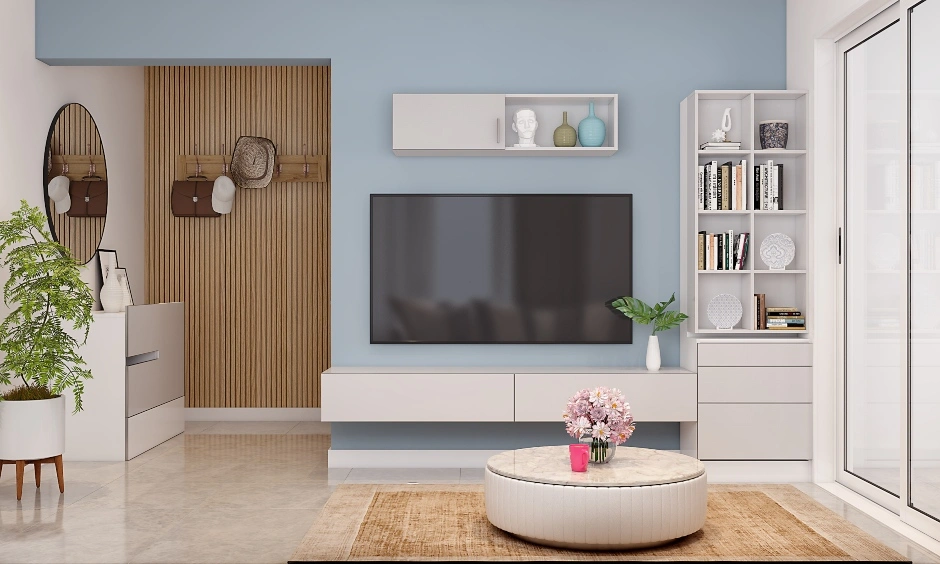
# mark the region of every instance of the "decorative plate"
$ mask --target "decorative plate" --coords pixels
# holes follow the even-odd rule
[[[774,233],[767,236],[762,242],[760,248],[760,255],[763,262],[771,269],[783,269],[793,261],[795,254],[795,245],[790,237],[781,233]]]
[[[707,316],[710,322],[718,329],[732,329],[741,319],[743,311],[741,302],[736,296],[729,294],[719,294],[712,298],[707,307]]]

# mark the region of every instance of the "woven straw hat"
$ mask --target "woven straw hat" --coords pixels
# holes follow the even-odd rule
[[[245,189],[256,189],[266,187],[271,181],[273,175],[275,155],[275,147],[272,141],[263,137],[241,136],[237,141],[233,152],[231,168],[231,176],[236,186]]]

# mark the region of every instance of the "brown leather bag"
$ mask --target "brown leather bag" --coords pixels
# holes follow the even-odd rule
[[[103,180],[83,180],[70,182],[69,189],[71,204],[70,209],[66,212],[69,217],[105,217],[107,213],[108,195],[108,182]]]
[[[186,217],[217,217],[221,215],[212,209],[211,197],[214,183],[210,181],[187,180],[173,182],[171,196],[171,211],[175,216]]]

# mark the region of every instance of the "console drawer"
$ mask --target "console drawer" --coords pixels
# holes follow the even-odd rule
[[[184,396],[184,383],[182,370],[161,358],[126,367],[127,389],[126,394],[127,416],[130,417],[152,408]]]
[[[701,342],[698,346],[698,366],[765,366],[769,367],[786,366],[812,366],[812,345],[808,343],[758,343],[748,342],[739,344],[723,343],[706,344]]]
[[[703,460],[810,460],[812,456],[812,404],[699,404],[698,425],[698,457]]]
[[[698,401],[704,403],[808,403],[812,401],[812,367],[701,367],[698,372],[699,394]]]

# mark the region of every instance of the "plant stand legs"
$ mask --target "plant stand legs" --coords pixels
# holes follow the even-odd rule
[[[41,464],[54,464],[56,471],[58,484],[60,493],[64,493],[64,471],[62,455],[56,456],[43,459],[33,460],[0,460],[0,473],[4,464],[14,464],[16,468],[16,492],[18,501],[22,499],[22,492],[25,474],[25,468],[28,464],[32,464],[34,468],[36,487],[39,488],[41,483]]]

